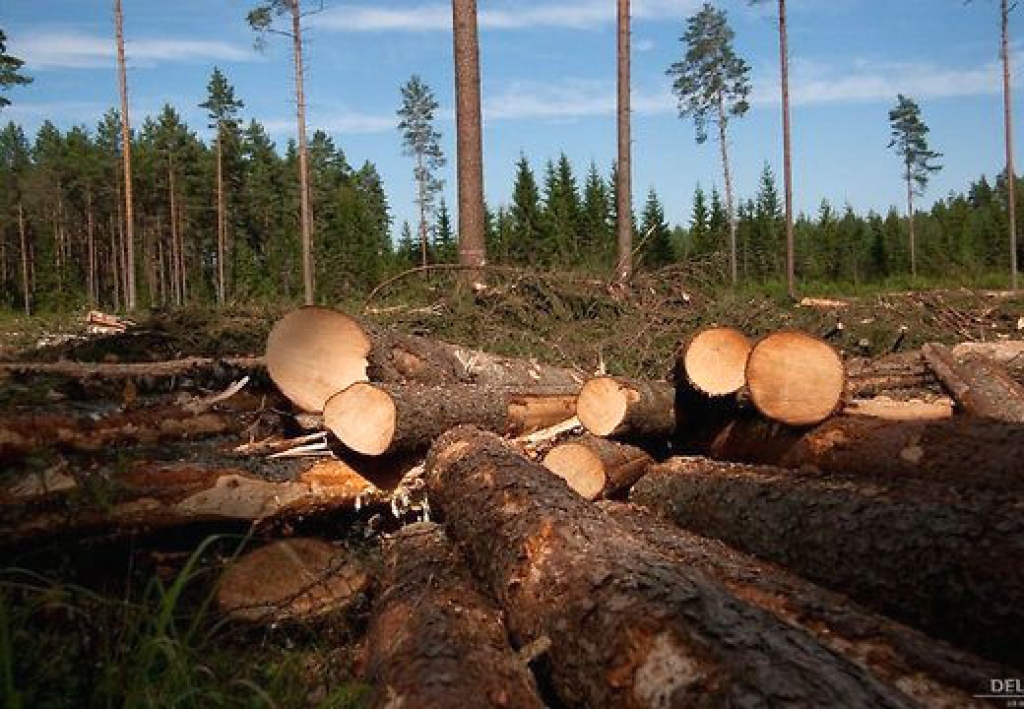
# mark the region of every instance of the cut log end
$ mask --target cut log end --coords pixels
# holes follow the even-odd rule
[[[732,328],[718,327],[703,330],[691,339],[679,353],[678,362],[682,375],[686,382],[698,391],[712,397],[734,394],[745,385],[745,369],[751,346],[749,339],[742,333]]]
[[[565,481],[574,491],[587,500],[595,500],[600,496],[607,483],[607,476],[601,458],[584,444],[570,442],[555,447],[545,456],[543,463],[546,468]]]
[[[746,378],[752,404],[766,417],[793,426],[813,425],[826,419],[839,408],[845,390],[845,370],[840,357],[830,345],[805,333],[793,331],[781,331],[763,338],[752,349],[746,365]]]
[[[267,369],[271,378],[281,391],[297,406],[307,411],[321,412],[328,398],[355,382],[366,381],[367,357],[371,348],[370,339],[360,324],[349,316],[326,308],[307,306],[291,312],[276,323],[268,338],[266,352]]]
[[[324,420],[327,427],[345,446],[358,453],[373,456],[383,455],[390,448],[396,431],[397,411],[395,404],[388,392],[367,383],[357,382],[328,399],[324,407]]]
[[[577,400],[577,415],[584,427],[594,435],[603,436],[612,435],[626,418],[630,401],[630,392],[612,377],[599,377],[588,380],[581,390]]]

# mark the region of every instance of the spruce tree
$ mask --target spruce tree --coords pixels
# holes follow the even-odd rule
[[[699,184],[695,188],[693,198],[688,233],[688,255],[699,258],[707,256],[714,252],[716,245],[712,235],[707,199],[703,190]]]
[[[457,255],[457,246],[450,215],[444,199],[442,198],[438,207],[436,221],[433,227],[433,245],[439,261],[446,263],[452,262]]]
[[[642,235],[643,245],[640,256],[640,260],[647,268],[656,269],[672,263],[674,259],[671,231],[665,220],[664,210],[656,192],[653,188],[648,193],[641,219],[640,231]]]
[[[584,261],[589,261],[591,266],[601,263],[612,250],[612,211],[611,198],[608,187],[598,171],[595,164],[591,162],[584,185],[581,221],[581,245]]]
[[[509,256],[515,262],[537,265],[543,263],[547,244],[545,222],[541,207],[539,191],[533,172],[525,155],[521,155],[516,167],[516,174],[512,197],[511,214],[513,225],[513,241],[509,246]]]

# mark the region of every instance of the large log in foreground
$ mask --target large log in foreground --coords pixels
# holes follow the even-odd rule
[[[822,646],[808,634],[739,599],[701,573],[678,564],[570,490],[560,479],[507,447],[498,437],[466,427],[447,432],[433,447],[426,463],[430,499],[446,518],[448,531],[464,550],[475,573],[505,609],[508,628],[515,644],[526,645],[546,637],[550,642],[547,659],[552,687],[567,707],[651,707],[805,705],[841,705],[849,707],[909,706],[909,699],[875,680],[854,664]]]
[[[720,429],[706,447],[707,454],[719,459],[792,468],[813,467],[824,472],[884,480],[910,478],[961,486],[1022,490],[1024,484],[1024,426],[968,417],[956,417],[951,419],[895,422],[872,418],[839,416],[808,431],[793,429],[758,419],[736,419]]]
[[[1024,386],[1013,380],[1004,368],[994,362],[979,357],[966,364],[960,363],[944,345],[932,343],[922,346],[922,355],[928,365],[966,413],[976,416],[1017,423],[1024,423]]]
[[[653,468],[633,487],[630,498],[688,528],[778,563],[811,580],[843,592],[880,611],[994,659],[1016,665],[1024,665],[1024,650],[1019,641],[1024,635],[1024,567],[1014,561],[1024,557],[1024,498],[1018,493],[955,490],[916,481],[877,482],[715,462],[698,458],[676,458]]]
[[[687,567],[698,570],[724,585],[736,596],[811,634],[822,644],[851,659],[880,681],[899,688],[914,700],[927,707],[972,707],[986,704],[973,696],[988,690],[990,678],[1012,676],[1011,670],[960,650],[883,616],[868,611],[844,596],[815,585],[775,565],[737,551],[717,540],[704,537],[654,518],[646,508],[632,504],[604,501],[597,504],[617,522]]]
[[[588,431],[597,436],[626,436],[642,438],[668,437],[676,429],[675,388],[667,382],[649,381],[603,376],[588,380],[581,389],[577,401],[577,416]]]
[[[458,425],[472,424],[497,433],[515,435],[531,432],[571,418],[576,406],[576,388],[527,388],[510,390],[470,385],[379,385],[356,383],[326,401],[324,409],[324,424],[342,443],[355,452],[372,456],[427,448],[437,436]]]
[[[840,407],[845,392],[845,371],[841,359],[832,347],[823,341],[801,332],[793,331],[780,331],[763,338],[754,345],[747,360],[746,371],[747,387],[752,404],[767,418],[793,426],[804,426],[817,424],[829,417]]]
[[[367,637],[366,681],[374,687],[373,706],[433,709],[503,707],[527,709],[544,706],[527,665],[511,650],[499,611],[477,591],[458,551],[447,539],[441,527],[428,523],[418,523],[404,528],[385,544],[385,591],[376,601]]]
[[[0,491],[0,545],[34,542],[60,536],[88,534],[122,534],[210,522],[271,524],[346,509],[384,500],[385,494],[342,461],[330,461],[296,464],[297,472],[291,480],[267,479],[238,468],[205,466],[194,464],[139,463],[125,470],[111,470],[109,476],[86,472],[78,476],[56,469],[10,481]]]

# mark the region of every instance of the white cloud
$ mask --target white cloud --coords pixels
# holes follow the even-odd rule
[[[519,1],[489,4],[478,11],[479,28],[487,30],[510,30],[543,28],[588,29],[615,23],[615,5],[607,0],[564,0],[560,2],[535,3]],[[451,27],[451,7],[449,3],[434,2],[403,8],[335,7],[309,18],[309,26],[341,32],[363,32],[398,31],[415,32],[448,31]],[[668,17],[682,17],[697,6],[697,0],[636,0],[632,12],[634,18],[645,19]]]
[[[615,115],[616,107],[616,93],[614,83],[608,82],[572,79],[556,84],[549,82],[516,82],[501,92],[484,97],[484,117],[491,120],[532,119],[575,119],[587,117]],[[631,100],[632,112],[644,115],[670,113],[675,110],[675,102],[667,88],[662,90],[634,89]]]
[[[116,61],[116,50],[113,36],[106,37],[70,32],[51,32],[24,35],[11,41],[11,52],[24,59],[28,68],[35,70],[54,68],[86,68],[110,66]],[[224,42],[178,38],[157,39],[126,39],[126,56],[129,64],[136,66],[169,62],[186,63],[206,62],[210,60],[235,61],[253,60],[256,56],[252,49]]]
[[[307,124],[310,131],[321,130],[331,133],[350,134],[364,134],[394,131],[397,126],[397,117],[393,114],[371,114],[341,108],[326,110],[311,110],[307,118]],[[278,137],[294,135],[296,126],[294,117],[268,120],[262,123],[269,133]]]

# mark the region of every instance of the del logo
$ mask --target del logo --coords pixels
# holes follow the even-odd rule
[[[1019,695],[1024,694],[1024,681],[1018,678],[995,678],[990,680],[990,690],[993,694],[1002,695]]]

